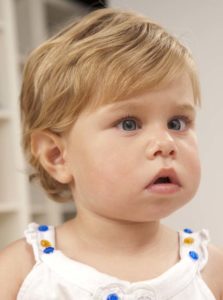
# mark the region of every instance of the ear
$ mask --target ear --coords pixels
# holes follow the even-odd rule
[[[61,183],[67,184],[71,182],[73,176],[69,172],[67,167],[66,156],[66,149],[64,140],[59,136],[46,130],[44,131],[37,131],[32,133],[31,138],[31,151],[34,156],[39,159],[40,163],[45,170],[55,179]]]

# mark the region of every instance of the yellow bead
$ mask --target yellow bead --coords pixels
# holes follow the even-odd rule
[[[50,242],[46,240],[41,240],[41,243],[40,241],[41,246],[45,247],[49,247],[52,246]]]
[[[187,244],[193,244],[194,243],[194,239],[190,237],[188,237],[184,239],[184,243]]]

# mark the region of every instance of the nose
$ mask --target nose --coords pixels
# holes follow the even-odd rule
[[[152,140],[151,139],[147,147],[147,155],[148,159],[152,160],[158,157],[168,158],[168,157],[172,158],[176,158],[177,150],[176,144],[174,140],[170,134],[166,133],[159,136],[154,137]]]

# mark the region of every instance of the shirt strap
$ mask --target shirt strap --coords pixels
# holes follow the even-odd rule
[[[196,260],[198,260],[199,264],[198,265],[198,270],[200,271],[204,268],[207,263],[208,259],[208,244],[210,240],[209,233],[209,231],[205,229],[201,229],[203,230],[197,232],[193,232],[193,230],[187,228],[179,232],[180,234],[180,255],[181,259],[182,259],[187,256],[191,257],[191,259]]]
[[[27,243],[28,243],[32,246],[34,255],[36,262],[38,262],[42,261],[42,255],[45,254],[53,253],[55,248],[55,230],[54,226],[48,225],[41,225],[34,223],[30,223],[24,233]]]

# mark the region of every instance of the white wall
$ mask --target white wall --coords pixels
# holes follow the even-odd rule
[[[186,206],[165,220],[164,223],[171,225],[176,229],[180,229],[186,227],[190,227],[197,231],[201,228],[208,228],[210,231],[212,242],[221,246],[223,245],[223,234],[222,230],[223,218],[223,195],[222,197],[223,183],[222,169],[223,165],[223,137],[222,133],[223,129],[223,1],[217,0],[165,0],[110,0],[108,5],[112,7],[132,9],[148,16],[158,22],[178,37],[185,44],[190,47],[197,62],[200,74],[203,102],[201,111],[199,111],[197,129],[200,148],[200,153],[203,170],[200,188],[195,198]]]

